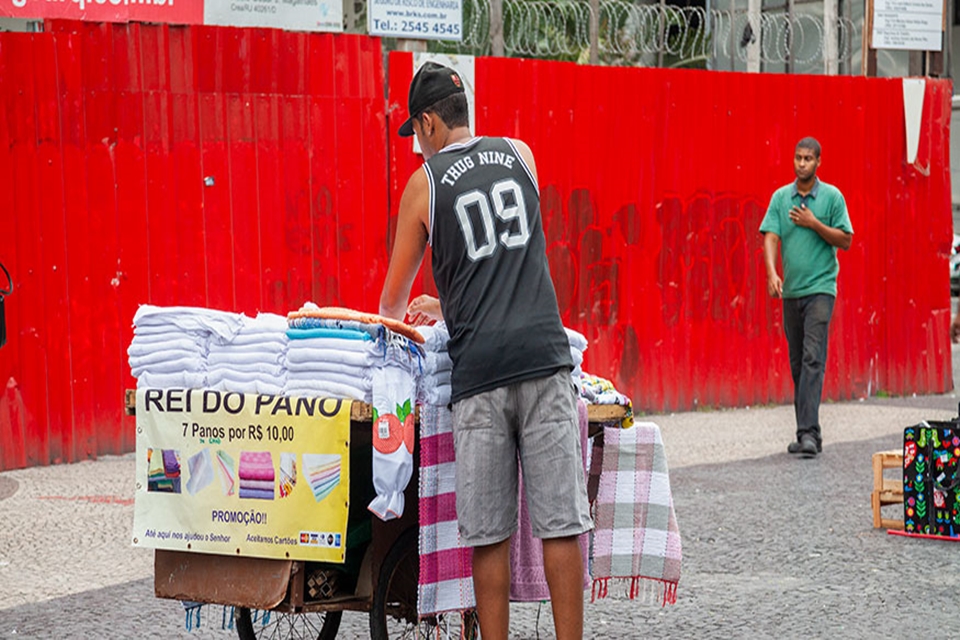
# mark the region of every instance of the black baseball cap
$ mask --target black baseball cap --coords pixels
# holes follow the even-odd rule
[[[408,118],[400,127],[398,132],[401,137],[413,136],[412,119],[437,102],[451,95],[464,92],[465,90],[459,74],[451,68],[432,62],[426,62],[420,68],[415,75],[410,85],[408,100]]]

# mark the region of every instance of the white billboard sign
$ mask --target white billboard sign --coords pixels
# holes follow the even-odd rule
[[[343,32],[343,7],[342,0],[205,0],[204,5],[204,24],[210,25],[246,27],[268,27],[296,31]]]
[[[873,0],[873,22],[871,46],[875,49],[892,49],[926,51],[940,51],[942,47],[942,40],[944,13],[944,6],[942,0]]]
[[[462,0],[368,0],[368,31],[370,35],[408,39],[463,40],[462,10]]]

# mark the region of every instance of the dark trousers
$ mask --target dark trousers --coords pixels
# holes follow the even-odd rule
[[[821,444],[821,427],[819,423],[819,412],[827,353],[828,333],[835,300],[833,296],[825,294],[816,294],[805,297],[783,300],[784,329],[788,343],[791,372],[794,385],[794,401],[796,420],[796,433],[798,442],[803,434],[813,435],[817,442]]]

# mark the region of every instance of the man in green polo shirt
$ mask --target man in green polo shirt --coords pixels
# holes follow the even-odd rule
[[[796,441],[789,444],[788,452],[806,457],[815,457],[822,447],[819,413],[826,359],[829,325],[837,292],[838,261],[837,248],[850,249],[853,231],[843,196],[837,188],[819,180],[816,173],[821,161],[821,146],[814,138],[805,137],[796,144],[794,157],[795,181],[775,191],[759,230],[764,236],[764,257],[769,295],[783,300],[783,324],[789,348],[789,359],[794,388],[794,402],[796,421]],[[778,244],[782,259],[783,277],[777,273]]]

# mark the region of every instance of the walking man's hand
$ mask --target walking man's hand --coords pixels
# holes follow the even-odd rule
[[[783,282],[779,275],[773,274],[768,277],[767,285],[769,295],[775,298],[779,298],[782,297]]]

